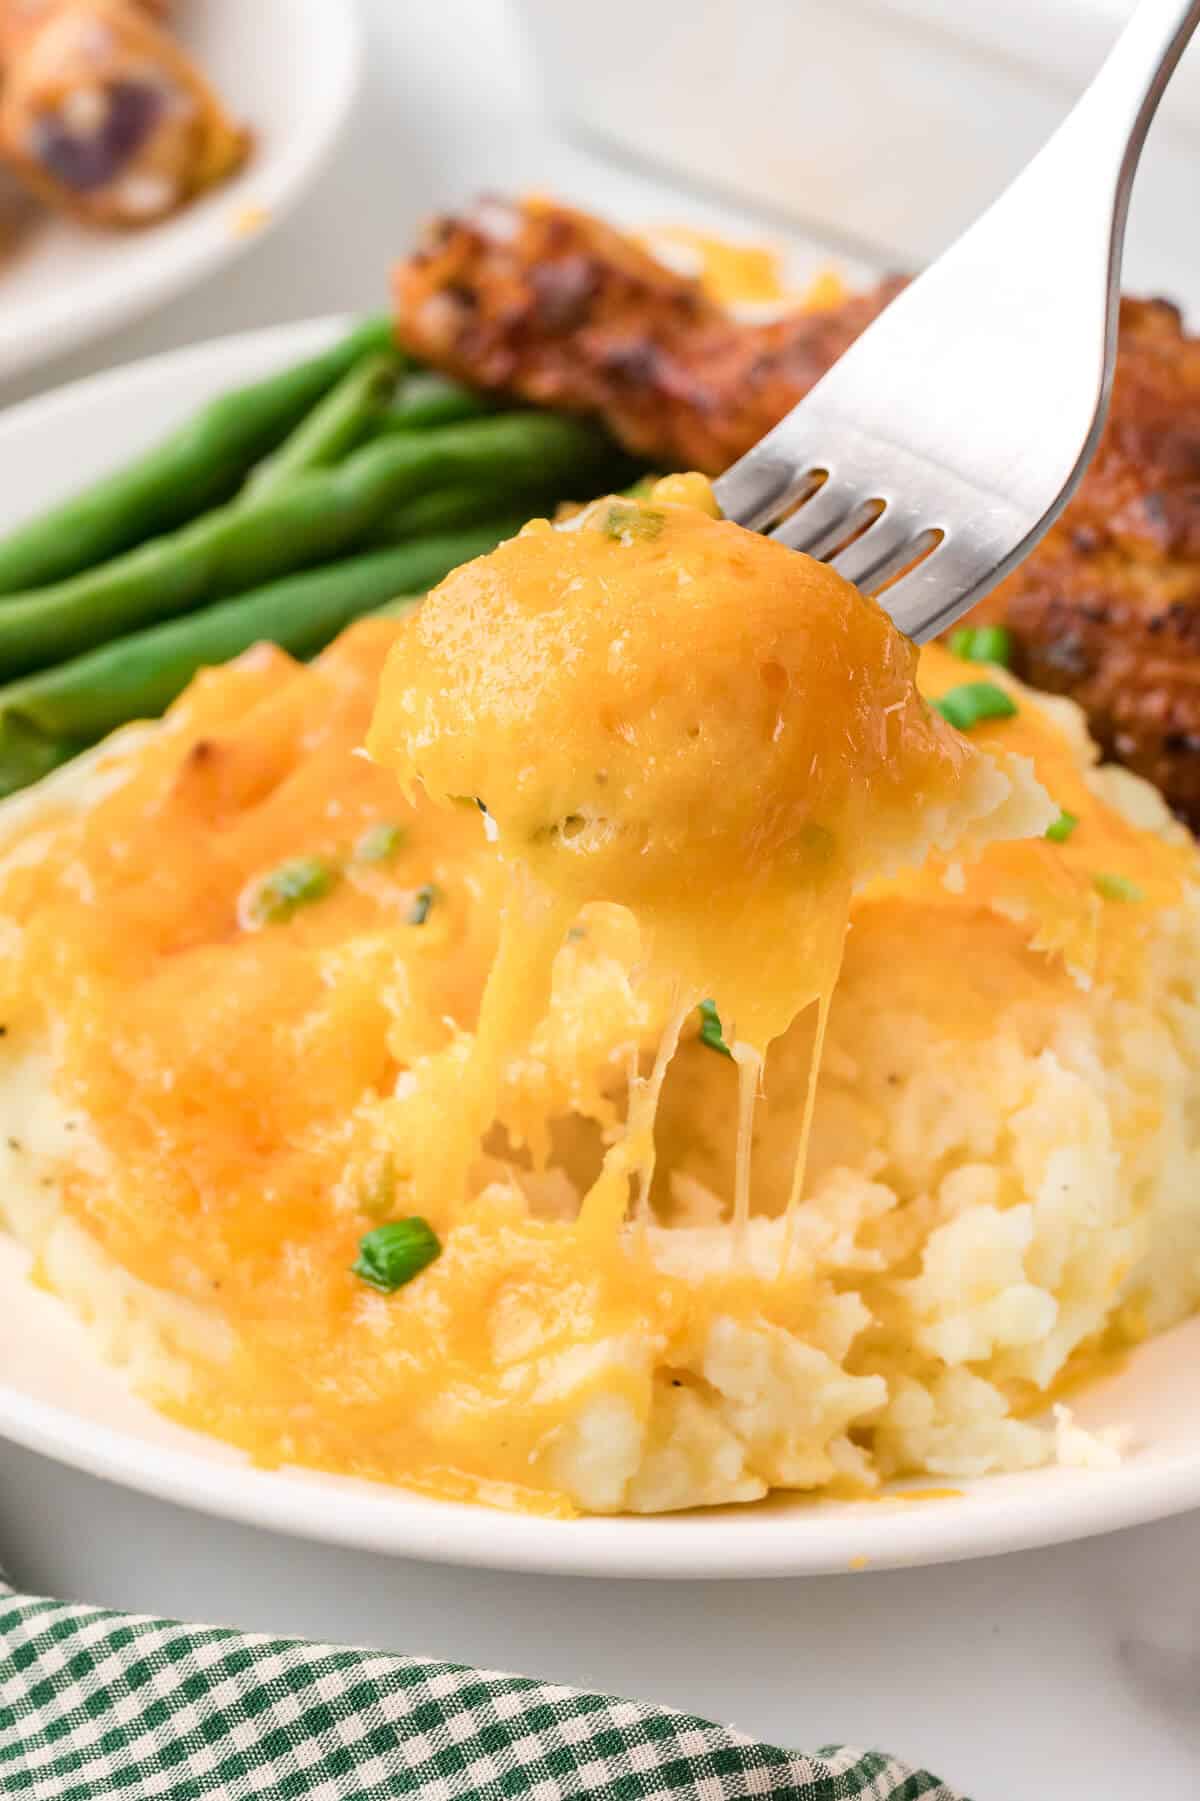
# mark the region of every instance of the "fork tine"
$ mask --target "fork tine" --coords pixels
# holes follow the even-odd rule
[[[843,550],[836,552],[828,559],[846,579],[869,591],[871,579],[911,548],[915,554],[923,529],[920,523],[895,503],[889,505],[871,526]]]
[[[967,534],[954,534],[937,545],[912,569],[876,595],[900,630],[920,644],[930,639],[969,608],[991,586],[995,565],[982,558]]]
[[[820,476],[813,465],[791,454],[775,453],[770,434],[714,482],[714,490],[724,516],[752,530],[765,530],[798,501],[806,499],[820,484]]]
[[[792,548],[816,555],[826,547],[843,543],[852,530],[855,517],[861,510],[865,495],[831,473],[818,489],[769,533],[772,538]]]

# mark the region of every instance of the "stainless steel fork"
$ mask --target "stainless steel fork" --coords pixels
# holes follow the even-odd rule
[[[919,641],[943,629],[1016,565],[1050,526],[1075,488],[1099,436],[1111,389],[1122,247],[1130,190],[1147,129],[1175,66],[1200,18],[1200,0],[1142,0],[1094,80],[1052,138],[1005,192],[947,252],[909,285],[787,417],[717,481],[716,494],[727,516],[828,561],[884,605],[902,630]]]

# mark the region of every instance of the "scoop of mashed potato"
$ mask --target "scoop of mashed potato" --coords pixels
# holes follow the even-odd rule
[[[368,747],[409,788],[443,803],[474,797],[490,817],[501,855],[569,907],[600,900],[628,906],[646,930],[646,954],[685,997],[713,996],[759,1055],[805,1004],[829,992],[840,954],[849,894],[864,882],[924,861],[931,848],[968,854],[982,842],[1041,832],[1056,814],[1025,762],[997,746],[986,755],[927,703],[917,686],[917,651],[882,610],[829,566],[719,517],[703,477],[668,477],[643,501],[610,495],[561,523],[536,520],[492,553],[454,571],[405,622],[385,669]]]
[[[916,685],[917,651],[882,610],[828,566],[719,518],[703,477],[669,477],[645,500],[609,497],[583,508],[564,524],[537,520],[491,554],[457,569],[406,622],[385,672],[369,742],[373,757],[437,799],[478,798],[515,857],[548,844],[560,862],[576,864],[587,898],[632,898],[640,885],[680,884],[681,859],[704,858],[709,880],[731,870],[746,887],[781,860],[801,882],[818,866],[849,856],[874,875],[922,857],[913,838],[954,849],[980,814],[988,837],[1006,835],[989,817],[1009,796],[1004,752],[985,758],[922,700]],[[1025,796],[1027,820],[1013,830],[1038,830]]]

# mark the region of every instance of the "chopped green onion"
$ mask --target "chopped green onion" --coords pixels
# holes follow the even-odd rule
[[[616,502],[608,508],[601,528],[607,536],[626,544],[634,539],[651,540],[659,535],[665,524],[665,514],[643,506]]]
[[[1014,716],[1018,710],[1015,703],[1005,690],[992,683],[983,681],[963,684],[950,690],[931,704],[956,728],[964,732],[989,719],[1005,719]]]
[[[1138,902],[1145,899],[1144,891],[1133,881],[1117,873],[1109,872],[1098,872],[1093,875],[1093,885],[1098,893],[1106,900],[1117,902]]]
[[[390,1294],[409,1282],[439,1256],[442,1247],[439,1240],[427,1221],[417,1215],[402,1220],[387,1222],[364,1235],[359,1244],[359,1254],[350,1271],[380,1293]]]
[[[389,860],[402,848],[408,837],[407,828],[395,823],[381,822],[367,830],[357,842],[354,853],[357,860],[370,863]]]
[[[1056,843],[1064,843],[1069,839],[1079,825],[1079,820],[1077,816],[1066,810],[1062,810],[1057,818],[1046,830],[1044,835],[1046,839]]]
[[[702,1021],[698,1040],[709,1048],[729,1058],[733,1055],[724,1038],[721,1021],[714,1001],[710,998],[702,1001],[698,1009]]]
[[[316,856],[303,856],[283,863],[253,886],[243,906],[243,916],[246,923],[255,927],[287,920],[300,908],[322,898],[330,892],[337,878],[337,871],[326,862]]]
[[[434,884],[424,884],[416,891],[407,916],[407,923],[416,926],[425,924],[433,906],[441,893]]]
[[[949,647],[952,653],[961,659],[973,662],[995,664],[1008,668],[1011,663],[1013,645],[1011,632],[1003,625],[986,625],[974,627],[962,627],[952,634]]]

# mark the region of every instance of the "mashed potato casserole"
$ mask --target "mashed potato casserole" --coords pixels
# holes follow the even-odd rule
[[[2,1219],[33,1254],[35,1274],[94,1325],[100,1346],[158,1406],[272,1464],[291,1462],[542,1512],[654,1510],[754,1500],[772,1489],[866,1492],[900,1472],[946,1479],[1035,1465],[1055,1454],[1048,1406],[1065,1385],[1200,1303],[1200,913],[1195,846],[1136,777],[1098,767],[1075,710],[935,648],[920,655],[832,571],[715,519],[704,485],[674,477],[646,502],[602,501],[557,530],[542,522],[453,577],[407,617],[363,622],[307,668],[266,647],[199,679],[159,726],[133,728],[0,812]]]

